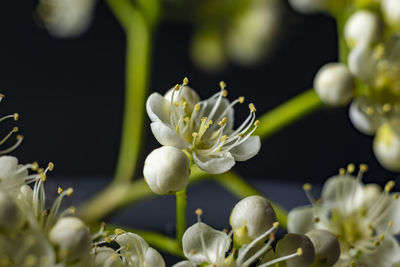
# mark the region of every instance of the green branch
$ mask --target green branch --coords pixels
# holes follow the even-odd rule
[[[186,230],[187,225],[186,224],[186,212],[187,200],[186,189],[183,190],[176,193],[176,238],[179,244],[181,244],[183,235]]]

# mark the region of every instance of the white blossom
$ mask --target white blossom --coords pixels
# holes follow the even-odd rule
[[[370,45],[377,42],[381,39],[383,31],[381,22],[377,15],[373,12],[364,10],[360,10],[351,15],[346,22],[344,29],[344,36],[349,47],[352,48],[359,45]]]
[[[396,29],[400,29],[400,2],[396,0],[381,0],[381,7],[384,18],[385,18],[385,22],[390,26],[395,28]]]
[[[194,90],[187,86],[187,79],[185,78],[183,85],[177,85],[169,91],[164,97],[157,93],[150,95],[147,101],[146,106],[147,112],[151,121],[151,129],[155,137],[160,144],[167,146],[173,146],[186,151],[192,157],[195,164],[201,169],[209,173],[215,174],[225,172],[232,168],[236,161],[244,161],[249,159],[257,154],[260,148],[260,137],[251,135],[260,123],[255,118],[255,108],[253,104],[249,104],[250,114],[240,126],[235,130],[233,128],[233,106],[244,101],[244,97],[240,97],[231,103],[226,98],[227,92],[225,89],[225,84],[221,81],[221,91],[205,100],[200,101],[200,98]]]
[[[308,197],[312,203],[312,206],[299,207],[290,212],[288,218],[288,231],[296,233],[306,233],[314,229],[327,230],[337,236],[340,244],[341,253],[339,261],[333,266],[338,267],[350,266],[350,264],[360,264],[355,266],[376,267],[390,267],[400,261],[400,247],[394,236],[400,232],[400,202],[398,194],[389,194],[394,185],[393,181],[389,182],[383,191],[376,193],[376,184],[372,188],[361,183],[362,174],[366,171],[366,166],[361,164],[359,173],[356,177],[350,174],[356,168],[351,164],[346,172],[342,169],[340,175],[334,176],[327,180],[322,191],[321,201],[316,201],[310,193],[311,186],[307,183],[304,188]]]

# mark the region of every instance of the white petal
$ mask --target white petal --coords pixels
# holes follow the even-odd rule
[[[132,253],[134,257],[135,256],[144,257],[149,247],[149,246],[145,240],[140,236],[136,234],[128,232],[125,233],[120,235],[116,237],[115,241],[122,247],[126,247],[128,245],[129,249],[129,253]],[[125,254],[126,250],[127,249],[121,249],[121,253]]]
[[[193,159],[197,166],[201,169],[211,174],[218,174],[226,172],[232,168],[235,164],[235,160],[229,152],[225,152],[225,153],[219,156],[199,156],[195,153],[191,154],[193,155]]]
[[[383,266],[381,267],[391,266],[395,263],[398,263],[400,260],[400,247],[397,241],[394,237],[390,236],[385,236],[385,238],[376,249],[373,253],[362,253],[358,262],[368,267],[374,267]]]
[[[380,126],[374,139],[373,148],[374,153],[376,157],[382,166],[389,170],[396,172],[400,171],[400,135],[394,129],[390,124],[386,123]]]
[[[338,175],[332,177],[328,179],[324,185],[322,192],[322,204],[324,208],[328,211],[335,209],[343,215],[347,215],[361,207],[364,203],[364,194],[363,185],[359,182],[357,182],[356,178],[350,175]]]
[[[375,103],[366,97],[359,97],[353,101],[350,106],[349,112],[349,116],[352,123],[356,129],[367,135],[374,135],[377,130],[382,123],[383,119],[376,111],[378,108]],[[371,108],[375,110],[372,114],[367,114],[367,110]]]
[[[222,98],[218,105],[218,107],[215,112],[215,114],[211,117],[210,117],[212,109],[214,108],[217,103],[217,98],[213,98],[209,98],[204,100],[205,101],[200,102],[201,108],[199,115],[200,118],[205,116],[214,121],[215,123],[211,125],[209,130],[206,133],[206,135],[212,132],[213,127],[219,127],[218,122],[224,117],[228,118],[227,119],[226,124],[224,132],[229,132],[232,130],[234,122],[234,109],[232,108],[228,108],[230,104],[230,103],[226,98]]]
[[[382,216],[384,217],[378,215],[379,221],[373,222],[378,225],[377,226],[377,231],[378,233],[382,233],[388,231],[394,235],[400,233],[400,198],[394,196],[399,194],[398,193],[394,193],[394,194],[386,196],[384,200],[384,204],[381,209],[381,215],[382,213],[386,216]],[[393,226],[388,229],[388,222],[391,221]]]
[[[287,219],[288,228],[288,232],[304,234],[314,229],[314,219],[315,217],[312,206],[304,206],[302,207],[298,207],[290,211],[288,215],[288,221]]]
[[[180,262],[179,262],[173,265],[172,267],[196,267],[197,265],[188,261],[182,261]]]
[[[148,98],[146,104],[146,110],[151,121],[155,122],[156,121],[169,122],[170,118],[170,102],[165,99],[164,97],[157,93],[152,93]]]
[[[221,259],[225,259],[225,254],[230,247],[230,239],[228,235],[222,231],[218,231],[207,225],[200,222],[193,225],[186,230],[183,236],[182,243],[184,254],[190,261],[194,263],[199,264],[206,262],[212,264],[216,264]],[[203,245],[203,240],[204,242],[204,248]]]
[[[376,62],[373,57],[373,51],[369,44],[361,43],[354,48],[350,53],[348,59],[348,65],[351,72],[360,79],[365,82],[371,82],[375,78]]]
[[[238,161],[245,161],[255,156],[259,151],[261,147],[261,143],[260,138],[259,136],[250,136],[246,141],[239,145],[231,149],[230,152],[237,162]]]
[[[150,247],[150,248],[147,249],[145,257],[146,261],[147,267],[165,267],[165,263],[164,260],[158,251]]]
[[[191,109],[190,107],[192,107],[199,102],[200,102],[200,98],[195,90],[188,86],[183,86],[180,93],[180,97],[187,102],[188,102],[188,107]],[[174,88],[169,89],[167,92],[164,96],[164,97],[169,103],[171,100],[171,99]],[[174,97],[173,101],[178,101],[179,99],[179,91],[177,91],[174,93]]]
[[[153,133],[158,142],[162,145],[167,146],[173,146],[178,148],[183,149],[187,148],[189,145],[189,143],[183,139],[178,135],[174,129],[173,129],[168,125],[162,122],[154,122],[150,125]]]

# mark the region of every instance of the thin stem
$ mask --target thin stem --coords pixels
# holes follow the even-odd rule
[[[176,238],[180,246],[181,246],[182,242],[182,238],[184,233],[186,229],[186,212],[187,200],[186,189],[183,190],[176,193]]]
[[[231,171],[215,176],[212,178],[224,187],[231,193],[236,196],[240,198],[244,198],[253,195],[258,195],[263,196],[263,194],[259,191],[246,182],[239,176]],[[271,201],[271,205],[272,205],[274,209],[281,227],[286,228],[287,226],[287,211],[279,205],[275,204]]]
[[[319,98],[313,89],[311,89],[306,91],[291,99],[270,111],[263,115],[259,118],[260,122],[260,126],[256,129],[255,135],[259,135],[261,139],[265,139],[279,130],[292,123],[304,117],[310,113],[322,107],[323,105]]]

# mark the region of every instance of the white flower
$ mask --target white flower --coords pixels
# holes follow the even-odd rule
[[[167,146],[173,146],[185,150],[192,156],[195,163],[203,170],[209,173],[215,174],[225,172],[232,168],[236,161],[244,161],[249,159],[257,154],[260,148],[260,137],[251,135],[260,123],[255,120],[255,108],[253,104],[249,104],[250,113],[246,120],[235,130],[233,128],[233,106],[244,101],[243,96],[230,103],[226,98],[227,92],[225,89],[225,84],[221,81],[221,91],[206,100],[201,101],[196,92],[187,86],[187,79],[185,78],[183,85],[178,85],[171,89],[164,97],[157,93],[150,95],[147,101],[146,106],[147,112],[152,122],[151,127],[153,134],[160,144]]]
[[[62,260],[68,262],[72,262],[83,259],[89,254],[91,243],[91,236],[88,228],[79,218],[75,217],[64,217],[59,219],[49,232],[49,238],[52,243],[56,245],[59,249],[59,254]]]
[[[18,163],[18,159],[12,156],[0,156],[0,189],[10,192],[18,191],[20,187],[33,178],[28,175],[28,169],[33,166],[29,164],[27,165],[23,165]]]
[[[397,29],[400,29],[400,2],[397,0],[382,0],[381,3],[381,7],[383,15],[387,24]]]
[[[400,123],[395,129],[396,125],[392,125],[388,123],[384,123],[378,130],[374,140],[373,147],[374,153],[379,162],[386,168],[393,171],[400,171]]]
[[[400,261],[400,247],[394,236],[400,232],[400,202],[398,194],[389,194],[395,183],[390,181],[381,194],[371,193],[376,191],[376,184],[372,192],[370,186],[364,186],[361,182],[362,174],[367,170],[365,165],[360,165],[360,172],[356,178],[349,173],[354,172],[354,165],[349,165],[347,173],[341,169],[341,174],[328,179],[323,188],[322,192],[321,201],[316,201],[310,193],[311,186],[307,184],[304,187],[308,197],[313,205],[294,209],[288,215],[288,231],[296,233],[305,233],[315,229],[327,230],[337,236],[340,244],[341,253],[339,262],[333,266],[349,266],[350,263],[362,265],[366,267],[389,267]]]
[[[171,194],[184,189],[189,184],[189,160],[185,154],[180,149],[170,146],[163,146],[163,147],[153,150],[146,158],[143,171],[144,177],[147,183],[153,192],[160,195],[167,194]]]
[[[349,47],[352,48],[359,45],[370,45],[377,42],[381,39],[383,31],[382,27],[381,22],[377,16],[373,12],[364,10],[360,10],[351,15],[346,22],[344,29],[344,36]]]
[[[66,38],[70,38],[79,36],[87,30],[91,23],[96,1],[94,0],[40,0],[37,9],[39,15],[43,21],[46,28],[54,36]]]
[[[230,224],[234,232],[233,236],[234,238],[235,244],[241,245],[250,243],[252,241],[272,227],[277,220],[275,212],[272,207],[270,203],[264,198],[260,196],[250,196],[243,199],[236,204],[233,209],[231,213],[230,220]]]
[[[176,264],[172,267],[194,267],[198,266],[229,267],[244,267],[255,266],[262,267],[273,266],[279,262],[286,262],[286,265],[292,259],[301,257],[303,251],[300,246],[294,250],[284,254],[279,257],[275,257],[271,244],[275,240],[274,235],[279,225],[276,221],[271,228],[270,228],[247,245],[242,245],[236,252],[236,249],[230,250],[231,246],[231,236],[233,232],[229,234],[216,230],[209,226],[201,222],[200,217],[202,211],[197,209],[198,222],[187,229],[183,235],[182,244],[184,254],[188,261],[183,261]],[[269,238],[266,244],[262,242]],[[303,265],[298,265],[298,267],[303,267]],[[237,252],[237,257],[235,256]]]
[[[348,104],[353,97],[355,86],[355,81],[353,76],[344,64],[340,63],[330,63],[323,66],[318,72],[314,80],[314,88],[317,93],[319,97],[325,104],[335,106],[339,106]]]

